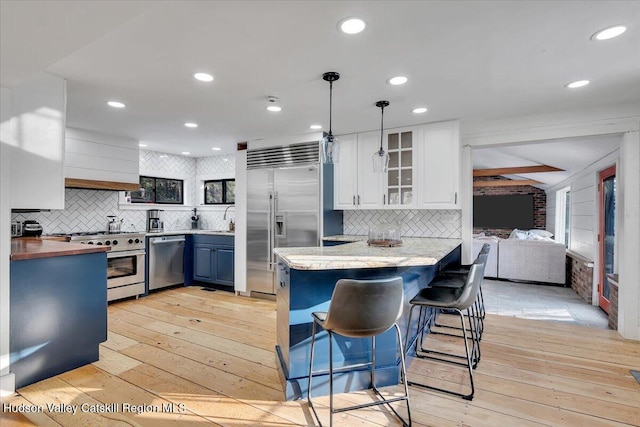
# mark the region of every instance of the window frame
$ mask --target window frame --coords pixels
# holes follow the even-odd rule
[[[144,175],[140,175],[139,180],[141,188],[142,186],[142,179],[149,179],[153,180],[153,187],[151,200],[147,201],[141,201],[135,200],[131,191],[131,204],[142,205],[152,205],[150,204],[180,206],[184,205],[185,201],[185,184],[184,179],[173,178],[157,177],[150,176]],[[179,182],[180,188],[180,201],[158,201],[157,196],[158,181],[174,181]]]
[[[211,179],[203,180],[202,193],[203,199],[202,204],[205,206],[233,205],[235,205],[235,178],[219,178],[215,179]],[[221,183],[222,187],[222,201],[218,203],[207,202],[206,191],[207,193],[207,183]],[[234,199],[232,203],[227,200],[227,186],[229,182],[234,182],[234,189],[233,193]]]
[[[568,248],[571,240],[571,187],[569,186],[556,191],[556,198],[555,233],[555,240],[560,243],[563,243],[567,249]],[[569,199],[567,204],[567,198]]]

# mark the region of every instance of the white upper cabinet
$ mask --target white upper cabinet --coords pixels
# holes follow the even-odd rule
[[[340,136],[340,159],[334,170],[334,209],[339,210],[368,209],[459,209],[458,196],[459,190],[460,154],[458,121],[440,123],[392,129],[386,130],[382,148],[390,154],[388,173],[374,173],[372,156],[380,147],[380,133],[376,131]]]
[[[416,163],[418,165],[417,208],[422,209],[459,209],[460,142],[459,137],[459,123],[455,121],[423,125],[418,126],[419,140]]]
[[[357,166],[358,182],[358,191],[356,201],[358,209],[378,209],[383,207],[383,200],[384,192],[383,188],[384,174],[373,172],[373,155],[379,148],[379,143],[380,133],[375,131],[358,134],[358,162]]]
[[[415,196],[416,170],[416,146],[417,140],[416,136],[417,132],[415,127],[409,127],[405,128],[393,129],[386,132],[386,148],[390,158],[388,171],[384,176],[386,192],[383,196],[383,202],[386,208],[392,209],[411,208],[416,207]]]
[[[12,209],[64,209],[65,194],[63,169],[64,165],[64,141],[66,117],[66,83],[62,78],[42,73],[12,89],[10,102],[11,114],[11,124],[8,137],[10,148],[11,170],[11,193],[10,204]]]
[[[338,136],[340,147],[339,161],[334,167],[334,209],[339,210],[372,209],[382,208],[383,203],[383,193],[382,188],[383,178],[382,174],[373,173],[372,156],[377,149],[379,132],[363,133]]]
[[[357,184],[358,178],[358,147],[357,134],[352,134],[348,135],[342,135],[337,137],[339,141],[339,159],[338,163],[334,165],[334,210],[356,209],[356,203],[358,188]]]
[[[137,189],[139,185],[139,148],[137,140],[86,130],[67,127],[66,134],[65,176],[68,186],[80,186],[84,188],[101,188],[118,190]],[[128,188],[126,184],[133,185],[133,188]]]

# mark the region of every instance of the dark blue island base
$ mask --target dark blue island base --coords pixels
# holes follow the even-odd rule
[[[15,375],[17,389],[35,382],[96,361],[99,357],[99,344],[107,340],[107,261],[105,252],[11,261],[10,284],[11,323],[10,328],[10,369]]]
[[[428,285],[443,265],[460,262],[461,250],[459,246],[436,264],[424,266],[328,270],[299,270],[290,268],[280,260],[278,266],[276,362],[287,400],[306,398],[308,379],[312,321],[311,313],[317,311],[327,311],[335,284],[340,278],[370,279],[402,276],[404,281],[404,312],[398,322],[403,336],[403,346],[407,341],[406,333],[410,306],[409,301],[421,289]],[[395,331],[392,329],[376,338],[376,387],[399,384],[400,376],[400,358]],[[369,362],[371,358],[371,340],[334,336],[334,369],[349,365]],[[334,374],[334,392],[339,393],[371,388],[369,368]],[[313,371],[328,370],[329,360],[327,333],[323,331],[317,334]],[[328,395],[328,374],[314,375],[312,396]],[[409,341],[414,347],[418,318],[414,316]],[[407,364],[412,360],[408,356]]]

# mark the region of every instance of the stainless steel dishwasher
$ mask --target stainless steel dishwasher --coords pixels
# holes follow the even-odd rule
[[[149,258],[149,290],[153,290],[184,283],[184,259],[185,235],[172,235],[170,236],[161,236],[149,238],[148,252]]]

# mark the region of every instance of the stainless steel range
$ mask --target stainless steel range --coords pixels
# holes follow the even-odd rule
[[[136,232],[124,232],[113,234],[102,232],[90,232],[86,233],[71,233],[70,241],[83,244],[110,246],[110,250],[107,254],[107,293],[108,301],[134,296],[138,296],[145,293],[145,259],[146,253],[145,234]]]

